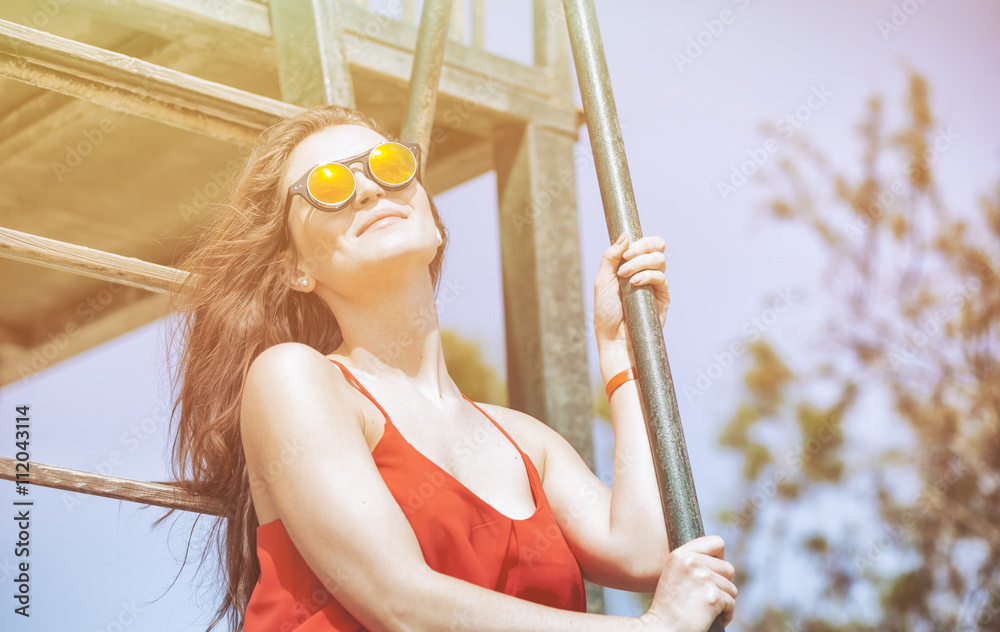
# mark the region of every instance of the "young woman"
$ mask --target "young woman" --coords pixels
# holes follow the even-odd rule
[[[460,393],[445,366],[434,298],[448,235],[419,178],[419,146],[388,142],[384,129],[355,110],[325,105],[278,122],[261,136],[235,186],[229,207],[184,266],[193,273],[179,296],[183,320],[174,468],[192,491],[229,502],[219,556],[228,574],[227,590],[212,627],[225,617],[247,632],[286,630],[706,630],[717,614],[732,618],[736,590],[720,537],[706,535],[670,552],[634,380],[622,384],[610,395],[616,442],[614,493],[595,476],[569,444],[541,421],[513,410],[471,402]],[[669,299],[664,274],[663,239],[648,236],[630,245],[624,236],[605,251],[595,283],[595,328],[605,382],[630,368],[616,275],[653,289],[663,323]],[[656,593],[649,612],[637,618],[587,614],[583,578],[605,586]]]

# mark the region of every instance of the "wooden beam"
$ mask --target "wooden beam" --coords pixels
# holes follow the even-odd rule
[[[208,499],[189,493],[176,484],[147,482],[100,474],[52,465],[30,462],[30,485],[38,485],[60,490],[76,492],[173,509],[219,516],[229,515],[223,499]],[[0,480],[21,481],[17,477],[17,459],[0,455]]]
[[[60,241],[29,234],[7,228],[0,228],[0,256],[122,284],[162,293],[176,292],[187,277],[187,272],[168,267]]]
[[[270,7],[271,24],[277,51],[277,64],[283,100],[303,106],[334,104],[355,108],[354,87],[344,51],[341,0],[271,0]]]
[[[427,174],[424,178],[425,186],[430,193],[436,194],[468,181],[493,169],[494,164],[492,152],[492,144],[485,140],[464,145],[461,149],[444,156],[437,154],[434,161],[428,166]]]
[[[167,38],[184,37],[216,43],[214,53],[236,59],[256,68],[277,68],[274,40],[266,6],[245,0],[143,0],[141,12],[136,10],[133,2],[124,0],[76,0],[65,8],[70,11],[82,6],[90,14],[112,22],[155,33]],[[468,100],[471,96],[482,109],[477,115],[480,119],[491,114],[535,120],[551,127],[575,134],[584,120],[582,110],[569,101],[553,95],[550,73],[544,69],[525,65],[475,47],[457,43],[445,52],[440,85],[440,99]],[[375,73],[399,83],[401,91],[408,84],[417,36],[417,26],[392,17],[386,11],[372,12],[351,3],[342,3],[344,50],[356,87],[364,84],[358,73]],[[492,125],[507,122],[492,120],[490,126],[476,127],[468,120],[466,128],[487,138],[491,136]]]
[[[508,384],[511,406],[540,418],[569,440],[593,470],[594,466],[591,424],[593,418],[587,359],[588,330],[584,317],[579,225],[577,214],[573,136],[530,124],[498,130],[495,157],[499,202],[502,273],[507,347]]]
[[[82,116],[90,106],[86,101],[56,92],[44,90],[37,91],[37,95],[15,108],[6,112],[0,120],[0,162],[8,160],[19,154],[26,148],[36,143],[38,138],[59,133],[67,124],[67,120]],[[171,65],[192,54],[190,40],[182,37],[175,41],[166,43],[156,36],[143,32],[127,41],[115,46],[116,52],[133,57],[139,57],[161,65]]]
[[[561,0],[533,0],[534,54],[535,66],[548,77],[550,88],[553,94],[570,105],[576,90],[570,70],[571,55],[566,18]]]
[[[26,83],[90,101],[112,109],[148,118],[181,128],[237,143],[252,144],[262,130],[277,119],[300,111],[299,107],[198,78],[141,60],[56,36],[9,22],[0,20],[0,74]]]

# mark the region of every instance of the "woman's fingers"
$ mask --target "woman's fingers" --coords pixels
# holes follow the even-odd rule
[[[645,270],[635,273],[629,280],[629,282],[634,285],[648,285],[665,286],[666,284],[665,274],[661,271],[655,270]]]
[[[623,258],[623,254],[629,246],[628,236],[624,232],[616,242],[612,244],[604,251],[597,275],[596,284],[601,284],[602,279],[609,277],[613,278],[618,267]]]
[[[700,553],[721,559],[724,559],[725,542],[721,536],[715,535],[706,535],[694,539],[680,546],[681,547]]]
[[[646,253],[659,252],[661,253],[665,251],[665,242],[661,237],[653,235],[640,238],[632,243],[623,255],[626,260],[633,258],[634,256]]]
[[[722,559],[712,556],[705,556],[704,563],[707,568],[727,580],[732,581],[735,574],[735,570],[732,564]]]
[[[665,257],[663,253],[658,251],[647,253],[639,254],[628,260],[619,267],[618,272],[619,276],[627,277],[639,272],[646,270],[658,271],[661,272],[665,271]]]

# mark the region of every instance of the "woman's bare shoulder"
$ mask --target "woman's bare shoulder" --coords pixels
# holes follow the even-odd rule
[[[248,378],[255,370],[258,374],[263,371],[271,372],[286,370],[292,370],[305,364],[317,365],[321,363],[329,363],[325,356],[315,349],[305,344],[296,342],[283,342],[267,348],[256,357],[251,364]]]
[[[308,345],[288,341],[267,348],[253,360],[245,378],[241,403],[241,423],[245,432],[268,435],[271,429],[266,427],[278,423],[283,433],[295,431],[308,432],[308,427],[299,427],[324,418],[317,414],[304,415],[299,413],[318,411],[336,411],[339,418],[349,418],[359,428],[363,428],[361,415],[351,388],[344,376],[323,354]]]

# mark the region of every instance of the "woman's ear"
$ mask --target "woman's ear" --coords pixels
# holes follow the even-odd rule
[[[438,242],[438,246],[440,247],[443,243],[443,236],[441,231],[439,227],[437,230]]]
[[[314,290],[316,282],[312,276],[302,271],[295,262],[295,254],[288,249],[283,253],[282,260],[282,264],[289,287],[294,290],[306,293]]]

